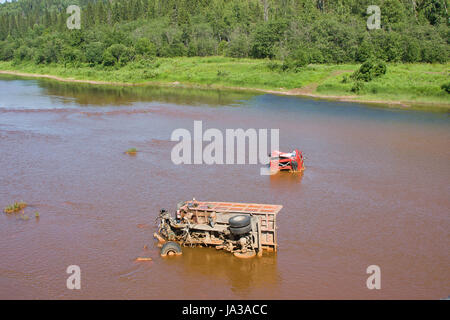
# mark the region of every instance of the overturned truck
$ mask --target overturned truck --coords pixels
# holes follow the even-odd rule
[[[225,250],[240,258],[249,258],[262,255],[264,251],[277,251],[276,217],[282,206],[278,205],[237,203],[227,202],[203,202],[194,200],[178,203],[175,217],[164,209],[160,209],[158,231],[154,235],[159,241],[161,248],[161,256],[182,254],[181,246],[212,246],[219,250]]]

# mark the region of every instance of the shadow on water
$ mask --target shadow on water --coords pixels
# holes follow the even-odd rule
[[[41,79],[36,81],[46,95],[68,98],[70,102],[75,102],[82,106],[92,105],[97,106],[131,105],[137,102],[156,102],[176,104],[188,104],[194,106],[227,106],[239,104],[244,100],[248,100],[256,95],[255,93],[236,91],[222,90],[200,89],[177,87],[139,86],[131,87],[124,87],[104,85],[96,85],[79,83],[73,84]]]
[[[277,255],[274,253],[264,253],[263,257],[248,259],[240,259],[235,257],[231,254],[223,251],[219,251],[213,248],[195,248],[183,247],[183,255],[179,257],[164,258],[164,262],[169,266],[177,266],[181,268],[188,278],[197,275],[207,280],[225,280],[229,282],[233,291],[245,291],[249,289],[265,287],[268,291],[276,288],[280,278],[277,268]]]

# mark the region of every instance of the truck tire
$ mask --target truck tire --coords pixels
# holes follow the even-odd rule
[[[250,216],[246,215],[237,215],[230,218],[229,221],[230,228],[239,228],[244,227],[250,225],[251,221],[251,220]]]
[[[249,225],[242,227],[230,227],[230,230],[232,234],[237,235],[241,235],[249,233],[252,229],[252,227],[249,223]]]
[[[183,253],[179,244],[175,242],[169,241],[163,245],[160,251],[161,256],[164,257],[168,255],[180,255]]]

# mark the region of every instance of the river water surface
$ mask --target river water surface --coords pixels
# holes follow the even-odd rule
[[[363,105],[244,93],[150,88],[118,89],[13,78],[1,76],[0,83],[0,204],[2,208],[21,199],[30,205],[25,210],[28,220],[20,219],[21,215],[0,214],[0,299],[92,299],[337,299],[408,298],[438,299],[450,295],[450,120],[448,114],[442,114],[368,107]],[[159,208],[175,209],[176,202],[194,198],[201,200],[280,204],[284,206],[277,218],[279,252],[250,260],[240,260],[227,253],[205,248],[184,248],[182,256],[163,260],[152,237]],[[204,129],[280,128],[280,149],[288,151],[299,147],[307,157],[304,175],[260,176],[260,165],[175,165],[171,160],[171,133],[178,128],[185,128],[192,132],[194,120],[202,120]],[[70,264],[81,267],[81,290],[68,290],[66,269]],[[381,290],[368,290],[366,269],[370,264],[381,267]],[[132,146],[141,151],[135,156],[124,155],[124,151]],[[152,262],[135,262],[136,257],[152,257]]]

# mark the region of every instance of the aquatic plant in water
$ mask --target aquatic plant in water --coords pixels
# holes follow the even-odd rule
[[[4,212],[10,214],[10,213],[14,213],[18,212],[26,207],[27,207],[27,203],[26,203],[22,201],[20,202],[13,202],[15,203],[11,205],[4,208]]]
[[[129,149],[124,153],[131,155],[135,155],[137,153],[137,149],[135,148],[131,148]]]

